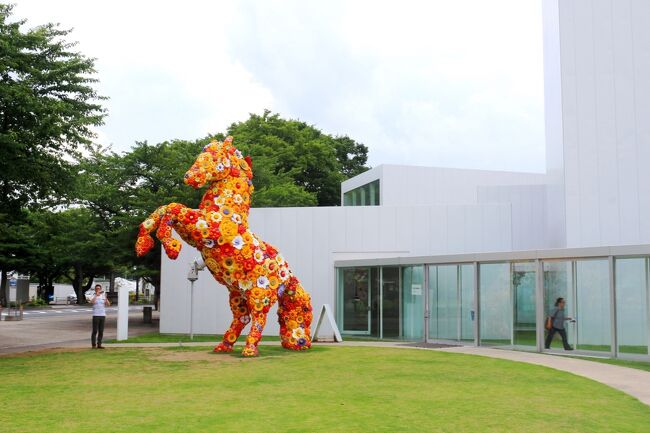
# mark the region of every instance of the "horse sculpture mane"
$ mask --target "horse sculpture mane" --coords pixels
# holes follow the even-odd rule
[[[251,161],[232,145],[232,136],[221,142],[213,141],[205,147],[185,176],[184,182],[197,189],[209,183],[208,191],[204,195],[198,209],[192,209],[178,203],[171,203],[160,207],[141,224],[135,250],[138,256],[146,255],[155,245],[151,233],[155,231],[168,257],[173,260],[178,257],[182,244],[172,236],[172,228],[187,243],[195,247],[201,254],[210,272],[217,281],[227,287],[233,319],[221,342],[214,348],[214,352],[231,352],[243,328],[252,321],[251,328],[242,352],[243,356],[256,356],[269,309],[277,302],[282,347],[294,350],[308,349],[311,345],[310,326],[312,319],[312,309],[309,295],[291,271],[287,263],[274,247],[261,239],[248,229],[248,217],[253,190]]]

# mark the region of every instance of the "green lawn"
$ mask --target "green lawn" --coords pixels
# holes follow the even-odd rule
[[[0,358],[0,423],[3,432],[264,432],[526,432],[563,431],[596,433],[603,432],[649,432],[650,408],[622,393],[590,380],[538,366],[444,352],[398,349],[320,346],[305,352],[290,352],[274,346],[260,346],[260,358],[245,359],[236,354],[212,354],[204,348],[144,349],[130,348],[54,353]]]

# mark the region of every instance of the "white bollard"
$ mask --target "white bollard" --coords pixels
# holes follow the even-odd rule
[[[120,341],[129,339],[128,338],[129,293],[128,286],[124,284],[119,287],[118,296],[118,306],[117,329],[117,340]]]

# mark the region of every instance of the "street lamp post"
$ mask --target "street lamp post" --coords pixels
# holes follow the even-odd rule
[[[190,336],[190,340],[193,340],[193,297],[194,283],[198,278],[198,272],[204,269],[206,265],[201,258],[196,258],[191,264],[188,274],[187,278],[190,282],[190,328],[189,332]]]

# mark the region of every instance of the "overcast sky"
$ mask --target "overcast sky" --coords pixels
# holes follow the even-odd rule
[[[321,1],[128,1],[18,0],[14,16],[27,19],[30,26],[54,21],[74,30],[70,38],[79,41],[79,51],[96,58],[100,92],[108,97],[109,117],[99,131],[98,141],[126,151],[135,141],[146,140],[152,143],[173,138],[193,139],[224,130],[231,123],[267,109],[313,124],[330,134],[349,136],[369,146],[369,163],[374,166],[384,163],[528,171],[544,171],[542,24],[540,0]]]

